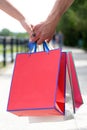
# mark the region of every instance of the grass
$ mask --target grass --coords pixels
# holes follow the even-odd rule
[[[19,45],[18,48],[18,52],[25,52],[27,48],[28,51],[28,48],[24,46]],[[11,49],[10,45],[6,45],[6,53],[9,53],[7,54],[11,53]],[[0,44],[0,54],[3,54],[3,46],[4,45]],[[13,52],[17,52],[17,47],[14,43],[13,48]]]
[[[6,54],[11,54],[11,52],[10,45],[7,45],[6,48]],[[0,44],[0,55],[3,56],[3,46],[4,45]],[[3,67],[3,61],[1,61],[0,64],[0,68],[5,67],[4,65]],[[13,52],[16,52],[16,45],[14,45],[13,48]]]
[[[0,63],[0,68],[4,67],[3,66],[3,63],[1,61]]]
[[[3,47],[1,43],[0,46],[0,53],[3,49]]]
[[[27,50],[26,51],[27,48],[23,46],[20,46],[19,44],[18,48],[18,52],[26,52]],[[6,54],[11,54],[11,49],[10,45],[7,44],[6,47]],[[3,46],[4,45],[0,44],[0,57],[3,57]],[[17,51],[17,47],[14,43],[13,48],[13,53],[16,53]],[[3,61],[0,61],[0,68],[3,67]]]
[[[7,45],[6,48],[6,53],[9,53],[7,54],[11,53],[11,50],[10,45]],[[3,45],[1,43],[0,48],[0,54],[3,54]],[[16,45],[13,45],[13,52],[16,52]],[[19,51],[21,50],[20,47],[18,47]]]

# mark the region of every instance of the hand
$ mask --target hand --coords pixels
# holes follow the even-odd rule
[[[31,25],[28,21],[24,19],[25,20],[20,21],[20,22],[26,31],[29,33],[30,37],[32,37],[33,31],[33,25]]]
[[[47,21],[45,21],[33,27],[33,31],[35,34],[35,35],[33,38],[31,35],[31,41],[34,41],[32,42],[37,41],[37,44],[42,44],[44,40],[45,41],[46,40],[48,42],[51,40],[55,31],[55,23]]]

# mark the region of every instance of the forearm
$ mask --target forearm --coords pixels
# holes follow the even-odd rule
[[[56,1],[52,9],[50,14],[49,15],[47,19],[47,21],[50,21],[51,23],[51,21],[55,23],[56,24],[57,24],[61,17],[64,13],[70,6],[73,2],[75,0],[56,0]]]
[[[56,1],[50,13],[45,21],[35,26],[33,29],[36,35],[35,37],[31,37],[32,42],[33,41],[37,41],[37,44],[41,44],[42,42],[46,40],[47,41],[49,42],[52,38],[55,31],[57,25],[61,17],[64,13],[69,7],[72,3],[74,0],[56,0]]]
[[[23,15],[11,4],[8,0],[0,0],[0,9],[1,9],[8,14],[14,18],[21,22],[21,21],[25,19]]]

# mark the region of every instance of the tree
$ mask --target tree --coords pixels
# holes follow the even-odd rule
[[[10,31],[7,29],[5,28],[1,30],[0,35],[3,36],[9,36],[10,35]]]
[[[87,0],[75,0],[75,2],[73,4],[63,16],[61,20],[60,21],[59,25],[57,27],[57,31],[61,30],[64,34],[65,36],[65,44],[67,45],[76,46],[78,45],[78,41],[80,37],[81,39],[81,36],[84,41],[85,44],[87,41],[87,25],[86,27],[87,21],[87,13],[86,15],[87,9]]]

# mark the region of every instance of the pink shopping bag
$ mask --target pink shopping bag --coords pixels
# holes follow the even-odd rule
[[[61,115],[65,115],[65,111],[66,95],[66,68],[68,68],[68,73],[71,86],[71,88],[73,99],[73,108],[75,113],[75,107],[78,107],[83,103],[80,91],[77,80],[75,68],[73,64],[72,53],[62,52],[61,49],[55,49],[57,50],[52,50],[48,52],[39,52],[31,54],[26,53],[18,54],[17,54],[15,63],[13,75],[12,80],[9,97],[8,102],[7,111],[17,115],[20,116],[37,116],[56,115],[60,116]],[[78,97],[76,97],[76,94],[78,94]],[[75,77],[75,81],[74,79]]]

